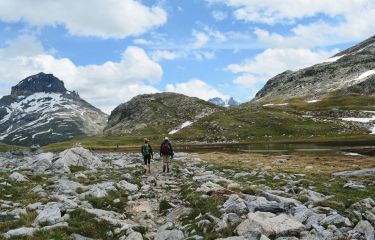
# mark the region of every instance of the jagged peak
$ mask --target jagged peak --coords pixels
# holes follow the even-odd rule
[[[30,76],[26,78],[21,81],[16,85],[11,88],[11,95],[18,95],[16,96],[25,95],[30,95],[38,92],[55,93],[61,93],[63,94],[67,92],[67,90],[64,85],[64,82],[59,79],[52,74],[48,74],[41,72],[40,73]]]

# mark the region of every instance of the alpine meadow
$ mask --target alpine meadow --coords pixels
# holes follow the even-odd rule
[[[212,240],[375,240],[375,24],[375,2],[371,0],[283,0],[193,0],[189,1],[121,0],[64,1],[0,0],[0,240]]]

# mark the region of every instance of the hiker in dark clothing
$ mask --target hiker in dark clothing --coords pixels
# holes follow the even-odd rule
[[[167,171],[168,173],[169,171],[169,167],[171,160],[172,159],[173,159],[174,154],[172,145],[167,136],[161,144],[160,149],[160,157],[164,158],[163,159],[163,172]]]
[[[151,160],[153,157],[153,153],[150,143],[149,145],[149,141],[146,137],[144,140],[144,143],[141,148],[141,151],[144,158],[144,173],[150,173],[150,164]]]

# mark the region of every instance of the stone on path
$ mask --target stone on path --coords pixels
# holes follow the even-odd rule
[[[55,224],[61,221],[61,216],[62,218],[61,212],[59,206],[59,204],[55,203],[57,204],[51,204],[45,205],[44,209],[41,212],[40,210],[36,219],[35,218],[35,223],[38,224],[44,223]]]
[[[328,216],[322,220],[320,224],[323,226],[334,225],[337,227],[347,227],[352,226],[352,225],[349,219],[344,217],[339,214],[334,214],[329,216]]]
[[[9,179],[15,182],[28,182],[29,180],[23,175],[17,172],[12,173],[9,177]]]
[[[128,236],[124,236],[119,239],[120,240],[143,240],[143,237],[141,233],[134,231],[135,232],[131,232]]]
[[[366,186],[360,183],[349,181],[351,182],[349,182],[345,184],[344,185],[343,187],[345,188],[349,188],[358,190],[362,190],[366,189]]]
[[[180,240],[184,239],[184,235],[182,231],[180,230],[162,230],[164,231],[157,232],[154,240]]]
[[[214,183],[210,181],[203,183],[199,188],[197,188],[198,193],[199,192],[209,193],[211,192],[222,191],[226,189],[218,184]]]
[[[24,236],[32,236],[34,231],[35,231],[35,228],[23,227],[11,230],[3,234],[4,237],[8,239],[8,238]]]
[[[367,221],[360,221],[356,226],[354,229],[354,230],[363,234],[366,238],[366,240],[374,240],[375,238],[374,227]]]
[[[375,168],[372,168],[368,169],[364,169],[353,171],[349,171],[337,172],[332,174],[333,177],[345,177],[360,176],[371,175],[375,175]]]
[[[138,185],[130,183],[125,180],[123,180],[119,182],[116,185],[118,188],[132,192],[137,191],[138,191],[139,188]]]
[[[305,228],[303,224],[295,220],[292,217],[285,214],[281,214],[277,216],[273,213],[261,212],[257,212],[255,213],[249,213],[248,218],[241,223],[235,230],[236,233],[241,236],[245,234],[250,231],[258,231],[268,237],[271,236],[275,237],[282,236],[290,236],[288,235],[294,236],[299,234]]]

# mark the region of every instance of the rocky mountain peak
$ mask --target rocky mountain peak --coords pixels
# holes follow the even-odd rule
[[[166,93],[162,93],[138,95],[127,102],[120,105],[113,110],[108,120],[108,125],[104,131],[107,135],[116,135],[134,133],[139,133],[148,129],[155,129],[155,132],[166,134],[166,133],[177,132],[172,130],[184,128],[180,126],[187,126],[201,118],[207,116],[220,109],[219,107],[198,98],[185,96],[186,95],[167,92]]]
[[[218,106],[226,107],[233,106],[238,106],[240,103],[237,101],[232,97],[231,97],[228,99],[223,99],[219,97],[214,97],[216,98],[212,98],[207,101],[211,103],[212,103]]]
[[[26,78],[21,81],[11,89],[11,95],[3,96],[0,100],[0,141],[10,144],[21,145],[29,145],[33,143],[37,143],[43,145],[70,139],[77,136],[94,135],[102,132],[107,122],[107,115],[84,100],[74,91],[68,91],[65,87],[63,81],[50,74],[40,73]]]
[[[16,85],[11,88],[11,95],[22,96],[28,96],[38,92],[55,93],[61,93],[63,94],[67,92],[67,90],[64,85],[63,81],[57,78],[52,74],[46,74],[42,72],[35,75],[30,76],[24,79]]]
[[[337,57],[355,53],[357,53],[362,51],[366,51],[375,52],[375,35],[371,37],[354,46],[343,51],[339,53],[332,57]]]
[[[341,52],[315,65],[294,71],[285,71],[268,80],[264,87],[255,95],[254,101],[271,101],[275,102],[282,101],[298,97],[302,97],[306,99],[320,99],[331,93],[335,92],[339,94],[371,95],[375,95],[375,89],[373,85],[375,77],[375,35],[361,42],[356,45]]]
[[[237,105],[241,104],[232,97],[230,97],[230,99],[228,101],[228,105],[231,106],[239,106]]]

